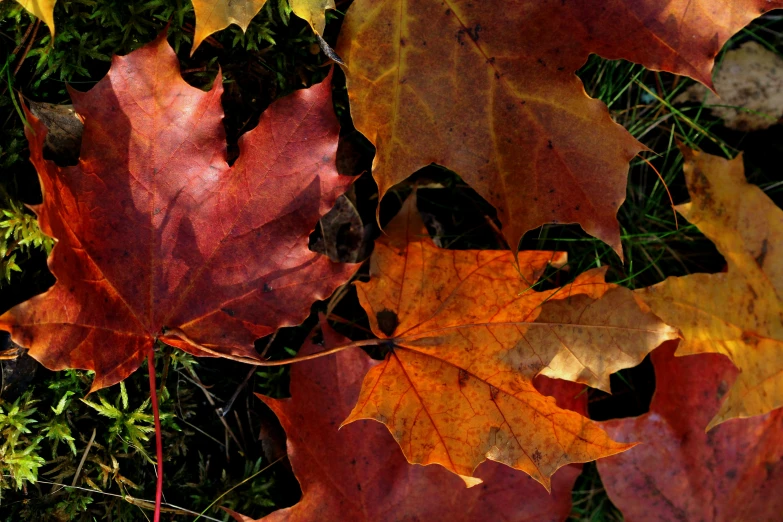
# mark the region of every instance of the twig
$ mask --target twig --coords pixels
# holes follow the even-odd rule
[[[90,439],[86,447],[76,471],[72,481],[71,486],[76,486],[78,478],[80,474],[84,464],[92,445],[93,445],[96,434],[96,429],[94,428]],[[59,491],[57,490],[53,490],[52,493]]]
[[[279,366],[311,360],[330,355],[351,348],[369,346],[375,346],[388,343],[390,339],[369,339],[350,343],[312,354],[304,356],[300,356],[288,359],[268,361],[260,361],[248,357],[236,356],[231,354],[219,352],[205,346],[199,344],[192,340],[181,330],[177,328],[166,328],[165,335],[171,334],[175,336],[180,340],[197,349],[215,356],[251,365],[264,367]]]
[[[241,391],[247,384],[249,380],[257,369],[253,368],[252,367],[242,382],[236,389],[234,393],[223,408],[218,408],[218,413],[223,417],[225,417],[231,409],[233,404]]]
[[[36,23],[30,23],[28,26],[19,43],[14,49],[11,54],[16,55],[25,43],[31,32]]]
[[[211,405],[225,429],[227,434],[226,441],[226,452],[228,456],[228,434],[232,438],[243,452],[245,451],[243,446],[233,432],[224,417],[220,413],[213,398],[211,393],[207,390],[205,386],[192,368],[188,367],[187,369],[196,385],[201,389],[210,405]]]
[[[34,28],[32,36],[29,40],[26,47],[24,52],[21,58],[17,64],[13,72],[13,75],[16,76],[27,56],[37,35],[38,30],[40,26],[40,19],[36,21]]]
[[[236,389],[234,393],[223,408],[219,408],[218,410],[221,416],[225,417],[230,410],[233,404],[241,391],[247,384],[249,380],[255,372],[255,368],[251,368],[243,381]],[[263,360],[280,330],[276,330],[271,336],[267,342],[265,347],[260,356]]]
[[[149,377],[150,393],[154,419],[156,439],[157,471],[157,476],[154,515],[154,522],[159,522],[161,509],[163,477],[163,461],[162,434],[157,396],[156,385],[154,359],[154,345],[149,346],[147,357]]]

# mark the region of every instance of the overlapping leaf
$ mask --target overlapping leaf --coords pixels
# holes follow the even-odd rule
[[[318,34],[323,34],[326,22],[325,15],[326,10],[335,8],[334,0],[290,0],[290,4],[293,12],[299,17],[307,21],[314,31]]]
[[[656,376],[656,391],[649,412],[641,417],[601,422],[608,433],[619,440],[643,442],[627,452],[598,461],[597,465],[604,485],[611,499],[629,521],[648,522],[668,520],[724,522],[746,521],[763,522],[779,521],[783,508],[783,497],[779,493],[783,484],[783,411],[779,410],[756,418],[727,422],[705,434],[705,427],[719,409],[722,400],[738,373],[729,360],[716,354],[674,358],[675,343],[668,343],[651,354]]]
[[[514,249],[525,231],[550,222],[575,222],[620,252],[621,248],[616,213],[624,199],[628,162],[643,147],[613,121],[603,103],[588,98],[575,72],[592,52],[608,58],[626,58],[651,68],[689,75],[708,84],[714,57],[728,38],[753,18],[770,9],[783,6],[782,0],[522,0],[477,2],[473,0],[356,0],[348,10],[336,51],[347,63],[346,73],[354,125],[378,147],[373,172],[381,193],[433,161],[454,170],[498,210],[504,234]]]
[[[15,0],[21,5],[30,13],[44,22],[49,28],[51,34],[54,35],[55,31],[54,18],[53,10],[57,0]]]
[[[32,159],[41,179],[45,202],[36,209],[43,230],[59,240],[48,263],[58,282],[47,292],[19,305],[0,317],[0,327],[11,331],[15,342],[30,348],[30,354],[51,369],[82,368],[95,370],[94,390],[119,381],[135,370],[156,338],[199,355],[206,353],[190,344],[197,343],[212,353],[254,356],[253,341],[283,326],[296,324],[305,318],[313,301],[326,297],[352,274],[357,265],[339,265],[307,249],[309,232],[352,180],[336,174],[335,159],[339,128],[332,106],[329,80],[277,101],[262,116],[257,127],[239,140],[240,156],[232,167],[228,167],[220,101],[222,86],[218,77],[209,93],[189,86],[181,77],[176,57],[164,36],[125,57],[116,57],[107,76],[87,93],[72,92],[75,109],[85,120],[83,144],[78,166],[61,168],[42,157],[46,128],[28,113],[32,128],[27,130]]]
[[[230,25],[235,24],[245,31],[255,15],[259,12],[267,0],[192,0],[194,10],[196,18],[196,25],[191,54],[196,50],[203,40],[213,33],[224,29]]]
[[[255,15],[259,12],[267,0],[192,0],[196,17],[196,27],[191,55],[209,34],[225,29],[228,25],[235,24],[245,31]],[[325,13],[326,9],[335,9],[334,0],[290,0],[290,6],[295,15],[305,20],[318,35],[322,34],[326,24]]]
[[[453,251],[436,248],[427,235],[415,206],[415,199],[411,197],[387,229],[388,235],[378,241],[371,260],[370,281],[356,285],[360,301],[368,315],[373,332],[394,347],[383,363],[371,369],[365,381],[356,407],[346,422],[370,417],[386,424],[411,463],[439,464],[464,477],[468,484],[477,483],[472,471],[487,458],[523,470],[548,488],[550,476],[560,467],[571,462],[583,462],[618,452],[630,447],[612,442],[597,426],[580,415],[562,409],[536,391],[531,381],[539,372],[606,387],[609,372],[638,363],[645,354],[676,333],[638,305],[630,291],[604,282],[602,272],[588,272],[566,287],[537,293],[531,287],[549,263],[562,263],[565,255],[548,252],[520,252],[518,268],[510,251]]]
[[[692,199],[690,203],[678,206],[677,210],[713,241],[727,261],[728,273],[691,275],[683,277],[671,277],[658,285],[638,291],[638,295],[665,321],[681,330],[683,339],[677,354],[720,353],[727,355],[741,371],[718,413],[710,423],[710,428],[731,418],[763,414],[783,405],[783,239],[783,212],[757,187],[746,182],[741,156],[731,161],[683,148],[686,182]]]
[[[569,466],[557,472],[552,481],[552,494],[548,493],[528,476],[496,463],[484,463],[477,474],[486,484],[467,491],[456,476],[437,466],[409,466],[385,427],[375,423],[355,423],[337,430],[340,423],[349,413],[357,398],[364,374],[378,364],[358,349],[295,365],[291,369],[291,399],[279,400],[261,397],[276,413],[287,433],[289,459],[302,487],[302,499],[293,507],[277,511],[264,518],[263,522],[284,521],[342,520],[374,522],[405,520],[446,520],[458,522],[493,520],[518,520],[548,522],[565,519],[570,511],[571,502],[570,493],[579,471],[576,466]],[[582,386],[564,381],[539,378],[537,383],[544,393],[554,395],[562,407],[586,413],[586,394],[581,393]],[[327,347],[350,343],[326,326],[323,331]],[[308,343],[299,353],[306,354],[319,351],[320,347]],[[246,517],[235,515],[238,520],[251,520]]]

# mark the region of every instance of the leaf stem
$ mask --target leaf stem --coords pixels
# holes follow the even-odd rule
[[[268,361],[261,361],[248,357],[238,356],[217,351],[197,343],[188,337],[183,331],[178,328],[166,328],[165,335],[171,335],[184,342],[194,348],[212,355],[247,364],[256,366],[265,367],[279,366],[306,361],[330,355],[350,348],[381,345],[391,341],[388,339],[370,339],[358,341],[328,349],[317,353],[287,359]],[[159,338],[165,342],[165,338]]]
[[[163,461],[162,434],[156,388],[156,382],[154,360],[154,344],[151,344],[149,348],[147,358],[149,375],[150,393],[154,419],[156,439],[157,475],[154,516],[154,522],[160,522],[160,517],[162,496],[163,474]]]

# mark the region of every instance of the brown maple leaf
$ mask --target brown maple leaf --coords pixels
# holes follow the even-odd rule
[[[157,40],[125,57],[114,57],[110,72],[88,93],[71,92],[76,111],[86,120],[79,165],[61,168],[41,156],[46,128],[28,112],[32,128],[26,129],[33,162],[39,172],[45,202],[35,208],[43,231],[59,240],[48,263],[58,282],[47,292],[17,306],[0,317],[0,327],[10,330],[16,342],[31,349],[30,354],[50,369],[79,368],[95,370],[94,390],[116,383],[136,369],[156,338],[202,356],[206,353],[191,346],[194,341],[213,354],[231,354],[254,357],[253,341],[283,326],[297,324],[305,318],[313,301],[326,297],[356,270],[357,265],[339,265],[307,249],[309,233],[353,179],[336,173],[335,162],[339,125],[333,112],[329,80],[271,104],[255,128],[239,140],[240,155],[233,167],[228,166],[220,100],[223,85],[219,76],[208,93],[190,86],[181,78],[175,54],[162,34]]]
[[[363,522],[447,520],[457,522],[500,520],[552,522],[567,519],[571,505],[571,491],[580,467],[569,466],[557,472],[553,478],[552,493],[548,493],[529,477],[497,463],[484,463],[477,473],[486,483],[466,491],[458,477],[437,466],[421,467],[408,464],[386,428],[376,423],[357,423],[337,429],[356,401],[364,374],[378,364],[359,349],[294,365],[291,371],[291,399],[280,400],[259,396],[277,415],[286,431],[289,460],[302,487],[302,499],[293,507],[279,510],[261,519],[265,522],[285,521],[344,520]],[[581,385],[542,377],[536,383],[544,393],[555,396],[561,407],[586,413],[586,396]],[[351,342],[324,325],[323,334],[327,349]],[[323,349],[309,342],[299,353],[306,355]],[[241,522],[251,519],[232,513]]]
[[[648,413],[639,417],[601,422],[601,426],[616,439],[627,441],[641,441],[639,445],[622,454],[598,461],[597,465],[602,481],[611,500],[623,513],[627,521],[647,522],[668,520],[724,522],[746,521],[777,522],[783,512],[783,497],[779,494],[783,485],[783,411],[776,411],[760,417],[725,423],[706,434],[704,429],[719,409],[723,397],[739,373],[727,358],[717,354],[674,358],[676,343],[671,342],[654,351],[652,357],[656,378],[656,391]]]
[[[540,292],[531,289],[549,262],[564,263],[565,255],[551,252],[519,252],[519,266],[515,266],[512,251],[457,251],[437,248],[427,234],[415,206],[415,198],[410,198],[377,244],[371,259],[370,282],[356,284],[361,305],[368,314],[373,333],[393,348],[383,363],[369,371],[356,406],[346,423],[367,417],[385,423],[412,464],[439,464],[464,477],[468,485],[477,483],[472,471],[487,458],[523,470],[548,488],[551,474],[565,464],[592,460],[629,448],[610,440],[596,425],[574,412],[563,410],[535,390],[532,379],[540,373],[608,388],[608,373],[637,364],[648,352],[677,333],[635,302],[632,291],[603,282],[603,271],[588,272],[566,287]]]
[[[746,183],[741,155],[732,161],[682,148],[686,163],[684,169],[691,202],[675,208],[713,241],[726,260],[728,272],[715,274],[697,274],[681,277],[672,277],[654,286],[636,292],[667,323],[680,329],[684,338],[677,355],[714,352],[726,354],[741,371],[721,408],[709,424],[710,428],[729,419],[761,414],[783,406],[783,247],[783,212],[759,187]]]
[[[783,5],[782,0],[487,0],[355,0],[347,13],[336,50],[344,60],[352,114],[356,127],[378,148],[373,170],[381,197],[393,186],[429,163],[438,163],[455,171],[497,209],[506,239],[515,251],[522,234],[545,223],[579,223],[586,232],[604,241],[622,254],[616,212],[625,198],[628,161],[644,147],[612,120],[605,104],[588,97],[575,73],[593,52],[610,59],[625,58],[651,68],[689,75],[709,85],[714,57],[729,37],[761,13]]]

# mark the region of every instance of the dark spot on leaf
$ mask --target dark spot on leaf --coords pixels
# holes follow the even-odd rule
[[[391,337],[397,328],[399,322],[397,314],[393,310],[384,309],[376,314],[377,323],[379,328],[384,335]]]
[[[458,384],[460,388],[464,387],[466,385],[469,378],[469,373],[465,370],[460,368],[459,373],[458,380]]]
[[[542,455],[539,450],[536,450],[531,454],[531,458],[537,466],[539,464],[542,458]]]
[[[761,268],[763,268],[764,261],[768,251],[768,241],[765,237],[762,243],[761,251],[755,258],[757,265]]]
[[[491,399],[494,401],[499,393],[499,389],[491,385],[490,386],[490,391]]]
[[[268,293],[272,291],[272,287],[267,283],[264,283],[263,287],[263,291],[264,293]]]
[[[231,317],[234,317],[235,315],[235,314],[234,310],[227,308],[221,308],[221,311],[225,313]]]

